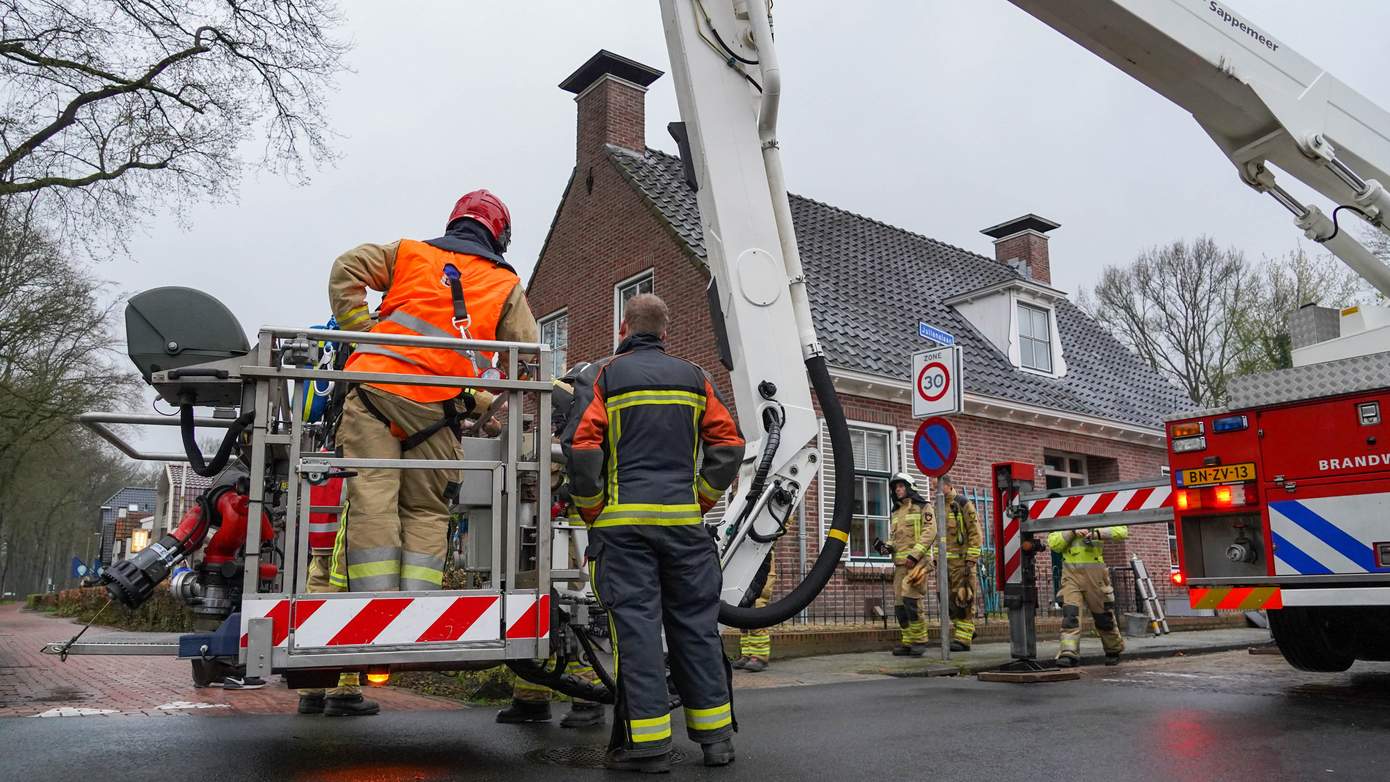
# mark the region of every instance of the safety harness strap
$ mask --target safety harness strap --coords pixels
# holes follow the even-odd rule
[[[444,417],[411,435],[382,412],[372,401],[369,395],[358,386],[355,391],[367,412],[388,427],[391,432],[401,443],[402,452],[408,451],[425,442],[437,432],[447,427],[456,438],[462,438],[461,420],[474,410],[476,403],[474,398],[470,393],[443,401]],[[464,399],[465,409],[460,413],[456,404],[456,399]]]

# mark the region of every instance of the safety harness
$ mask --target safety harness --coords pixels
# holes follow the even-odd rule
[[[353,390],[368,413],[388,427],[393,436],[400,440],[402,452],[408,451],[425,442],[437,432],[447,427],[457,439],[462,437],[461,421],[475,409],[476,403],[473,395],[465,393],[460,396],[443,401],[444,417],[417,432],[409,433],[383,413],[371,400],[370,395],[366,394],[359,385]],[[460,411],[455,402],[460,398],[464,401],[465,409]]]

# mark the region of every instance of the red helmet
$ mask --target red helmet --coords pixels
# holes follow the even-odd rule
[[[476,221],[488,229],[502,251],[506,251],[511,235],[511,220],[509,210],[499,198],[486,189],[479,189],[463,195],[456,203],[445,225],[452,224],[455,220],[466,217]]]

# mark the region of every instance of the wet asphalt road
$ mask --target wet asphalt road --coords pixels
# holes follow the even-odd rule
[[[1029,686],[981,683],[973,679],[898,679],[744,691],[737,700],[739,760],[729,769],[706,769],[690,761],[677,765],[672,778],[738,780],[896,779],[999,780],[1390,780],[1385,750],[1390,727],[1390,665],[1361,663],[1344,675],[1305,674],[1289,669],[1280,658],[1234,652],[1089,669],[1083,681]],[[0,780],[289,780],[599,779],[609,772],[553,766],[535,758],[547,747],[603,743],[607,731],[565,732],[554,726],[495,726],[490,709],[416,711],[349,720],[291,716],[86,717],[0,719]],[[681,739],[677,747],[698,758],[698,749]]]

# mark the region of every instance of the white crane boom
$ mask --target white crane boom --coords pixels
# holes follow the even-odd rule
[[[1390,296],[1390,268],[1365,248],[1347,228],[1344,217],[1330,217],[1316,207],[1300,202],[1277,184],[1269,163],[1342,206],[1346,206],[1383,231],[1387,229],[1390,195],[1383,186],[1390,181],[1390,114],[1238,13],[1225,2],[1207,0],[1012,0],[1012,3],[1188,111],[1236,167],[1243,181],[1260,192],[1267,192],[1295,215],[1297,225],[1309,238],[1323,244],[1385,295]]]

